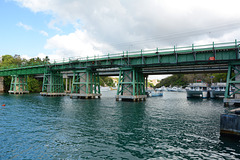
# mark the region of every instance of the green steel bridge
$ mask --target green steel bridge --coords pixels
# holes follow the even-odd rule
[[[71,86],[71,97],[78,97],[93,98],[96,96],[100,97],[101,95],[100,91],[99,74],[110,75],[119,75],[118,89],[116,99],[127,99],[140,100],[145,99],[145,79],[148,75],[181,73],[228,72],[227,81],[227,89],[225,95],[225,99],[229,99],[238,95],[240,88],[240,67],[239,41],[235,40],[235,42],[223,43],[215,43],[204,45],[193,45],[189,46],[168,48],[162,49],[158,48],[149,50],[144,50],[129,52],[128,51],[116,54],[109,54],[105,55],[81,58],[70,58],[66,60],[50,62],[33,66],[14,66],[7,68],[0,68],[0,77],[13,76],[9,93],[28,93],[26,77],[28,75],[43,75],[43,85],[41,95],[65,95],[63,83],[63,73],[72,75]],[[230,86],[235,88],[235,92],[230,94],[229,90]]]

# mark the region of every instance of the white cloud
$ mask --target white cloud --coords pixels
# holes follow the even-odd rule
[[[21,58],[27,59],[28,60],[32,58],[27,55],[21,55]]]
[[[28,25],[24,24],[21,22],[20,22],[16,24],[18,25],[16,26],[24,28],[26,30],[32,30],[32,27]]]
[[[56,25],[57,21],[55,20],[51,20],[48,25],[49,28],[52,29],[53,29],[60,32],[62,31],[60,28],[56,27]]]
[[[41,34],[44,36],[48,37],[48,33],[45,31],[41,30],[40,33]]]
[[[166,78],[170,76],[173,76],[171,75],[149,75],[148,78],[150,80],[156,79],[160,80]]]
[[[81,30],[77,30],[73,33],[71,33],[67,35],[56,35],[53,37],[47,40],[47,44],[45,45],[45,49],[49,49],[54,51],[55,57],[55,58],[80,57],[84,57],[97,55],[101,55],[102,53],[102,49],[106,48],[110,48],[109,46],[103,43],[100,43],[95,40],[89,36],[86,30],[82,31]]]
[[[151,48],[177,45],[188,45],[192,43],[207,42],[214,40],[219,41],[232,41],[235,39],[240,39],[240,35],[238,33],[240,26],[239,22],[240,18],[239,1],[235,0],[222,1],[216,0],[203,0],[199,1],[185,0],[133,0],[103,0],[99,1],[95,0],[45,0],[43,4],[41,0],[15,0],[22,6],[30,9],[34,12],[43,12],[52,15],[52,19],[49,23],[49,27],[61,31],[61,24],[71,24],[77,29],[73,32],[66,35],[56,35],[48,40],[45,48],[54,50],[57,55],[66,56],[66,55],[83,56],[95,54],[99,54],[102,50],[106,51],[110,49],[112,52],[110,45],[117,50],[138,50],[146,48]]]

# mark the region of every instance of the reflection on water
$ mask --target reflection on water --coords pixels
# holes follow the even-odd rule
[[[186,99],[186,93],[178,93],[164,92],[164,97],[153,97],[141,102],[117,102],[114,97],[115,91],[108,92],[104,92],[101,99],[84,100],[82,99],[71,99],[68,97],[42,97],[37,94],[23,95],[14,95],[2,94],[0,97],[1,104],[6,104],[6,106],[0,108],[0,142],[0,159],[92,159],[96,158],[101,159],[136,159],[140,158],[147,159],[155,158],[170,159],[235,159],[240,158],[239,144],[239,139],[229,139],[220,137],[219,132],[220,114],[226,112],[221,99],[214,100],[192,99]]]

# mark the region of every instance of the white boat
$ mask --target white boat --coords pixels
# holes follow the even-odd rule
[[[212,83],[211,88],[210,92],[209,90],[210,94],[210,98],[223,97],[224,97],[225,92],[226,88],[226,83]]]
[[[209,96],[208,91],[209,91],[208,84],[206,83],[193,83],[189,84],[188,89],[186,89],[187,93],[187,98],[196,97],[208,98],[208,94]]]
[[[162,86],[161,89],[163,91],[167,91],[167,88],[164,86]]]
[[[111,89],[108,87],[102,87],[101,85],[100,89],[101,93],[103,91],[109,91]]]
[[[173,92],[177,92],[178,88],[177,87],[173,87],[171,88],[167,88],[167,90]]]
[[[158,89],[154,90],[151,90],[149,93],[149,97],[154,97],[163,96],[163,92],[160,90],[156,90]]]
[[[186,90],[181,87],[179,88],[177,88],[177,92],[185,92]]]
[[[180,88],[173,86],[175,87],[169,88],[167,88],[167,91],[174,92],[182,92],[187,91],[181,87],[178,87]]]
[[[162,88],[156,88],[155,91],[163,91]]]

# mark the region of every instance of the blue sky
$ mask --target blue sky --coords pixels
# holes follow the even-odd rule
[[[31,55],[35,55],[45,50],[43,48],[47,37],[39,33],[42,30],[51,33],[47,26],[50,16],[42,13],[34,13],[30,11],[30,10],[26,8],[20,7],[14,2],[9,1],[5,2],[6,1],[0,1],[0,17],[1,21],[0,34],[1,35],[0,42],[1,46],[0,51],[2,55],[6,54],[10,54],[12,55],[16,54],[25,55],[23,54]],[[18,24],[27,25],[32,28],[28,30]]]
[[[48,55],[51,60],[72,57],[82,57],[127,51],[157,48],[172,47],[173,45],[180,46],[195,44],[203,44],[215,42],[228,42],[236,39],[240,40],[240,2],[236,0],[221,1],[217,0],[198,0],[194,1],[190,0],[126,0],[47,0],[0,0],[0,55],[10,54],[11,55],[19,54],[21,57],[28,58],[38,57],[43,58]]]
[[[48,38],[60,33],[61,34],[66,34],[74,31],[73,26],[66,24],[60,24],[62,30],[60,31],[49,27],[49,23],[52,18],[52,14],[47,14],[43,12],[34,12],[27,8],[22,6],[18,3],[14,1],[6,1],[2,0],[0,3],[0,18],[1,22],[0,31],[1,38],[0,39],[0,55],[8,54],[13,55],[18,54],[22,56],[32,57],[36,57],[39,53],[50,54],[51,50],[44,49],[44,47]]]

